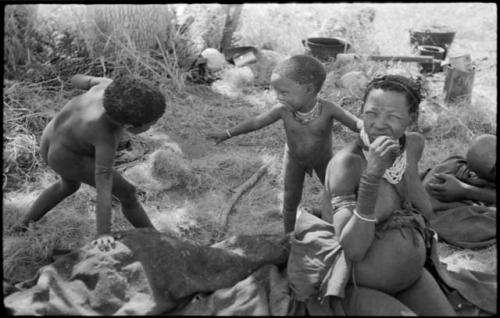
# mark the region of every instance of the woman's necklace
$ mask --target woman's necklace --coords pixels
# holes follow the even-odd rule
[[[312,121],[318,117],[320,113],[319,100],[317,100],[314,106],[309,112],[303,113],[298,111],[294,111],[293,114],[294,117],[299,123],[303,124],[307,124]]]
[[[406,169],[407,163],[406,148],[404,151],[397,156],[392,166],[386,169],[383,176],[388,182],[392,184],[396,184],[400,182],[403,176]],[[370,142],[367,133],[363,127],[360,132],[360,137],[366,147],[370,147]],[[362,149],[366,159],[368,154],[368,150]]]

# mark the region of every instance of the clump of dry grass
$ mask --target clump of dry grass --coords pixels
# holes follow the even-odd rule
[[[180,187],[185,189],[189,192],[193,192],[202,187],[201,177],[193,172],[192,168],[185,158],[172,151],[164,150],[157,150],[152,155],[152,176],[161,182],[170,184],[172,188]]]
[[[13,283],[24,281],[31,278],[41,266],[49,264],[52,260],[52,252],[54,248],[60,248],[69,249],[77,247],[94,235],[94,229],[93,222],[89,222],[87,214],[76,211],[68,211],[71,202],[67,202],[59,207],[36,223],[31,225],[25,233],[6,235],[10,227],[18,222],[20,215],[26,213],[28,208],[27,199],[34,199],[33,195],[24,194],[15,196],[4,202],[3,217],[4,234],[3,239],[3,267],[4,279]],[[73,197],[70,201],[80,200],[86,202],[83,198]]]
[[[4,133],[4,140],[3,165],[4,171],[3,190],[8,191],[21,188],[27,183],[35,181],[39,169],[43,167],[42,160],[39,153],[39,142],[42,132],[46,125],[54,114],[54,104],[56,104],[62,99],[62,95],[57,91],[45,90],[41,85],[6,81],[4,84],[3,117]]]
[[[249,67],[227,67],[222,70],[220,76],[221,78],[212,83],[212,87],[214,91],[227,96],[234,98],[244,95],[249,92],[252,88],[253,84],[254,75]]]

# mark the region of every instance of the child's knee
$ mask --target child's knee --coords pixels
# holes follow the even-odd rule
[[[66,180],[65,181],[64,179],[60,181],[62,191],[66,194],[68,195],[72,194],[77,191],[80,187],[81,183],[76,181]]]
[[[121,203],[126,205],[138,202],[137,192],[137,188],[133,185],[128,183],[120,186],[120,188],[116,191],[115,196],[119,199]]]

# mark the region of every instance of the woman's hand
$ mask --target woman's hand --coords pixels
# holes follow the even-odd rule
[[[92,245],[97,245],[100,251],[108,251],[115,248],[115,240],[113,236],[109,234],[101,234],[103,235],[99,235],[96,239],[91,242]]]
[[[453,175],[442,173],[435,173],[432,181],[428,183],[429,191],[430,194],[439,200],[444,202],[461,201],[467,199],[466,191],[467,185],[459,180]],[[434,180],[439,180],[441,183],[434,182]]]
[[[213,132],[207,134],[206,137],[207,140],[214,140],[216,145],[228,139],[229,139],[229,137],[226,132]]]
[[[371,144],[367,156],[367,165],[366,170],[369,174],[380,177],[382,176],[387,168],[391,167],[399,152],[400,146],[398,141],[391,138],[387,136],[378,136]]]

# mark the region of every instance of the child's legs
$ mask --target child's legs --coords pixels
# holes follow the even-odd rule
[[[120,200],[123,214],[132,225],[137,228],[142,227],[154,228],[138,199],[136,192],[136,188],[121,176],[117,171],[113,169],[113,173],[112,194]],[[88,157],[83,157],[80,164],[81,168],[73,172],[82,182],[95,187],[95,163],[94,158]]]
[[[326,160],[326,161],[316,165],[315,167],[314,165],[314,170],[316,174],[320,180],[321,184],[324,185],[325,178],[327,166],[328,166],[329,160]]]
[[[40,154],[43,160],[60,175],[61,179],[43,191],[31,206],[27,214],[23,216],[19,226],[25,226],[30,222],[36,222],[60,202],[78,190],[80,186],[80,182],[72,178],[68,178],[63,174],[59,173],[60,169],[54,169],[60,166],[64,167],[64,163],[71,161],[72,154],[61,147],[50,147],[50,140],[48,131],[50,131],[51,123],[49,123],[42,134],[40,149]],[[57,157],[57,161],[53,159]]]
[[[452,306],[449,302],[444,293],[440,288],[438,284],[429,272],[424,267],[421,277],[411,286],[402,292],[395,295],[395,297],[405,304],[419,315],[448,316],[455,316],[456,314]]]
[[[21,225],[24,226],[31,222],[36,222],[55,206],[63,200],[78,190],[80,186],[80,182],[76,181],[69,180],[62,177],[59,181],[51,185],[49,188],[45,189],[35,201],[26,215],[22,218]]]
[[[345,296],[342,301],[343,309],[347,316],[416,316],[416,314],[397,299],[390,295],[374,289],[362,287],[355,287],[352,285],[347,285],[345,292]]]
[[[295,225],[297,208],[301,200],[303,183],[305,176],[305,171],[303,167],[287,155],[285,155],[284,166],[285,171],[284,176],[283,212],[285,233],[288,233],[294,230]]]
[[[124,215],[127,219],[133,226],[137,228],[141,228],[145,227],[154,229],[154,227],[139,201],[136,192],[136,188],[124,178],[116,171],[114,169],[113,174],[113,183],[112,194],[116,196],[120,200],[122,207],[122,211]]]

